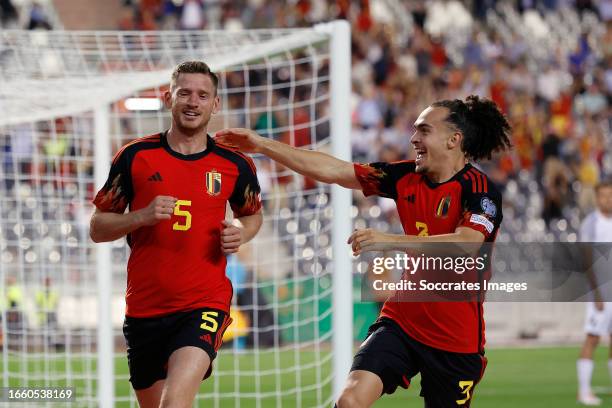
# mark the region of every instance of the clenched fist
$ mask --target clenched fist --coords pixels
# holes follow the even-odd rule
[[[221,249],[225,254],[229,254],[238,252],[240,246],[243,242],[242,231],[241,229],[235,226],[230,222],[224,219],[223,224],[223,228],[221,232]]]
[[[177,199],[176,197],[159,195],[154,198],[147,207],[140,210],[140,224],[144,226],[151,226],[156,224],[162,220],[169,220],[174,212],[174,210]]]

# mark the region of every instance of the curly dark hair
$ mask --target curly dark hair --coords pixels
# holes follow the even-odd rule
[[[212,81],[215,89],[215,93],[217,92],[218,84],[219,80],[217,74],[210,70],[209,66],[205,62],[194,60],[196,61],[187,61],[183,62],[176,66],[172,73],[171,80],[171,87],[174,87],[178,78],[179,74],[184,73],[198,73],[208,75]]]
[[[491,159],[493,152],[506,150],[512,147],[510,140],[511,128],[506,118],[493,101],[474,95],[470,95],[463,101],[458,99],[437,101],[431,106],[448,108],[450,112],[445,120],[452,126],[463,134],[461,149],[468,159],[476,161],[486,158]]]

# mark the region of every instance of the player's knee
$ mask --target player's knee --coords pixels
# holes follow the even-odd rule
[[[600,336],[598,335],[592,334],[588,334],[587,337],[586,344],[592,348],[594,348],[598,345],[600,340]]]
[[[365,404],[360,401],[355,391],[351,389],[344,389],[337,401],[336,406],[338,408],[367,408]]]

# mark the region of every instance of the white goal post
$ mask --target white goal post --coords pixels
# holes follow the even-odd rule
[[[168,128],[168,114],[158,103],[175,64],[191,59],[205,60],[220,77],[221,112],[211,122],[211,131],[234,126],[252,127],[266,135],[303,148],[321,149],[350,162],[350,27],[346,21],[336,21],[302,29],[177,32],[31,32],[11,30],[0,31],[0,214],[0,291],[15,293],[15,302],[0,303],[2,322],[2,386],[74,386],[79,406],[135,406],[134,394],[129,390],[121,332],[127,249],[124,240],[95,245],[89,238],[87,226],[93,194],[105,181],[113,153],[128,140]],[[262,231],[241,257],[231,262],[235,293],[232,307],[241,322],[220,352],[213,377],[205,382],[197,399],[217,407],[320,407],[329,406],[347,378],[353,354],[353,266],[347,239],[351,231],[351,192],[336,185],[330,186],[307,180],[260,156],[255,158],[262,187],[265,220]]]

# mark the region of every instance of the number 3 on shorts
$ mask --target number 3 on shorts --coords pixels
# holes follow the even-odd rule
[[[459,386],[461,390],[461,394],[465,395],[465,398],[460,400],[456,400],[457,405],[463,405],[468,401],[469,401],[471,397],[470,392],[474,384],[474,381],[459,381]]]
[[[216,319],[218,317],[219,313],[215,311],[205,311],[207,312],[202,312],[202,318],[203,322],[200,326],[201,329],[211,332],[215,333],[218,329],[218,323]]]

